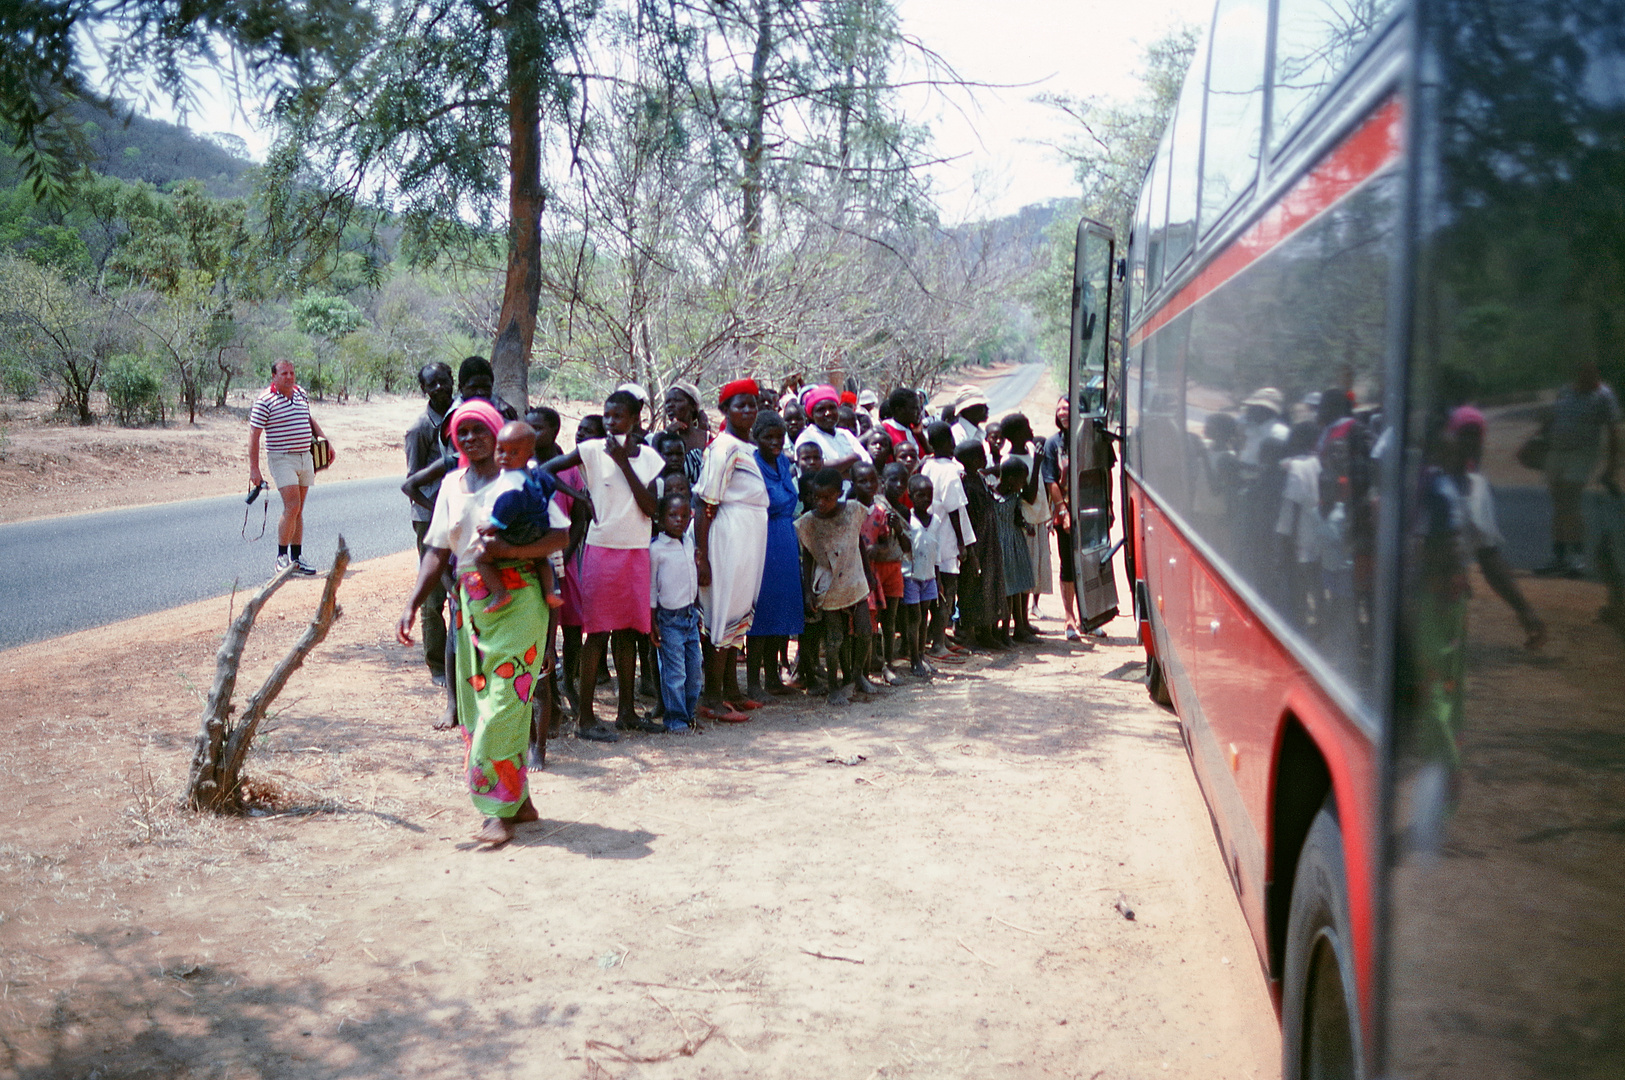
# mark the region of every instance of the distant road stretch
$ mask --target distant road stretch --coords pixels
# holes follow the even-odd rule
[[[263,538],[251,543],[242,539],[243,496],[227,496],[0,525],[0,650],[230,593],[235,582],[239,589],[253,589],[273,575],[280,500],[269,490],[250,510],[248,536],[258,534],[265,504],[270,508]],[[324,484],[318,479],[306,502],[305,559],[319,569],[331,564],[339,533],[344,534],[355,561],[396,553],[414,546],[407,501],[399,489],[403,476]],[[1042,374],[1042,365],[1031,364],[983,384],[995,418],[1016,408]]]

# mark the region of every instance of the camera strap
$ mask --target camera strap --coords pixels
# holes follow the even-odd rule
[[[245,506],[244,518],[241,533],[243,539],[248,542],[254,542],[263,537],[266,531],[268,517],[269,499],[261,500],[262,510],[262,521],[260,530],[256,537],[250,538],[246,536],[246,530],[252,507],[252,502]]]

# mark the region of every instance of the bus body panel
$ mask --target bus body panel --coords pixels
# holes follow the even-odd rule
[[[1194,252],[1172,243],[1168,190],[1189,191],[1194,143],[1165,136],[1142,189],[1126,263],[1130,292],[1122,393],[1125,529],[1142,640],[1167,681],[1222,850],[1266,967],[1277,974],[1297,855],[1313,815],[1330,796],[1342,838],[1362,1063],[1328,1073],[1458,1080],[1625,1076],[1625,845],[1625,661],[1625,425],[1616,388],[1625,383],[1625,0],[1222,0],[1189,78],[1210,77],[1205,143],[1220,146],[1218,195],[1201,194]],[[1248,408],[1315,426],[1323,547],[1294,532],[1308,508],[1302,450],[1235,462],[1238,429],[1269,427]],[[1268,55],[1233,37],[1266,11]],[[1188,123],[1202,95],[1185,86],[1170,131]],[[1280,465],[1297,492],[1259,486]]]

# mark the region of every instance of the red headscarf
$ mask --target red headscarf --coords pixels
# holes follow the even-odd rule
[[[454,410],[448,421],[448,428],[451,434],[451,439],[459,454],[459,466],[467,468],[470,463],[457,438],[458,426],[463,419],[474,419],[486,426],[495,439],[505,422],[504,418],[490,402],[477,398],[468,400]]]
[[[728,402],[734,397],[743,394],[755,397],[759,395],[759,387],[756,381],[750,378],[741,378],[725,384],[720,390],[718,396],[718,407],[726,410]]]

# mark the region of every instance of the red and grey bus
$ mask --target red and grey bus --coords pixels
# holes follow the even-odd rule
[[[1625,377],[1625,0],[1218,0],[1144,183],[1125,251],[1094,221],[1080,225],[1074,280],[1069,473],[1079,596],[1086,621],[1116,608],[1108,521],[1120,516],[1124,561],[1154,697],[1172,707],[1282,1020],[1285,1077],[1625,1077],[1625,503],[1616,480],[1623,449],[1614,383]]]

